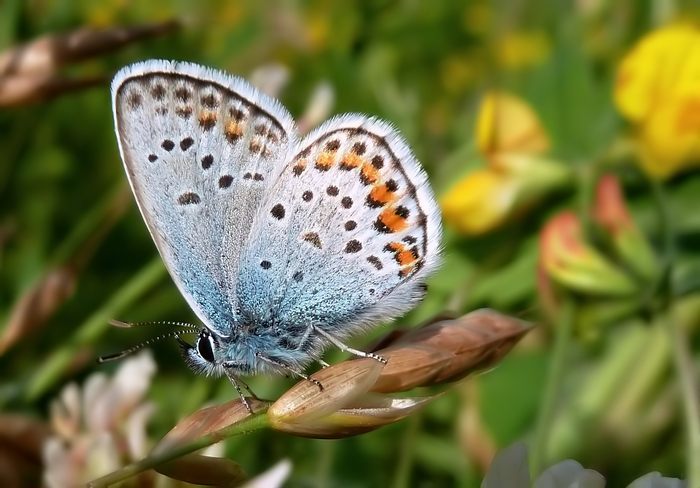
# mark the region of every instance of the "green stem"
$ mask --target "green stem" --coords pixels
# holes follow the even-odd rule
[[[32,378],[27,390],[27,396],[29,400],[34,400],[44,393],[68,369],[75,358],[78,350],[88,347],[102,334],[109,328],[108,321],[151,289],[165,276],[165,269],[159,256],[149,263],[125,285],[107,302],[87,319],[77,330],[72,339],[44,360]]]
[[[335,442],[323,439],[324,440],[317,440],[316,443],[318,450],[317,457],[315,481],[315,486],[321,488],[331,486],[331,476],[333,464],[335,457],[337,445]]]
[[[587,165],[580,165],[576,168],[577,184],[579,191],[577,192],[578,200],[578,215],[587,233],[591,230],[591,214],[590,210],[592,206],[596,189],[596,179],[595,168]]]
[[[688,338],[674,312],[673,268],[676,256],[676,235],[673,226],[673,219],[665,190],[661,184],[654,182],[652,188],[658,210],[663,243],[665,273],[663,273],[663,281],[660,292],[665,295],[665,306],[668,312],[665,318],[665,323],[673,352],[674,361],[682,394],[688,445],[686,475],[689,488],[700,488],[700,391],[693,362]]]
[[[687,458],[687,480],[689,488],[700,488],[700,400],[698,396],[698,383],[695,375],[694,366],[687,336],[681,326],[671,313],[666,322],[667,329],[674,352],[673,356],[682,392],[688,441]]]
[[[412,485],[410,483],[414,454],[414,448],[417,434],[419,430],[421,422],[421,415],[418,413],[408,419],[406,427],[399,451],[399,456],[391,487],[396,488],[404,488]]]
[[[671,354],[671,347],[662,323],[655,319],[653,322],[644,324],[643,333],[645,337],[643,347],[639,348],[633,360],[623,374],[622,379],[616,388],[614,401],[600,410],[605,412],[604,417],[609,425],[628,425],[637,421],[638,414],[655,394],[667,373]],[[629,375],[630,368],[634,368],[634,375]],[[640,354],[644,356],[644,361],[639,361]]]
[[[555,326],[555,341],[537,422],[531,457],[531,469],[533,476],[537,476],[541,470],[546,456],[548,442],[554,419],[554,414],[562,387],[569,348],[571,343],[575,313],[575,306],[572,298],[568,298],[563,301]]]
[[[264,428],[268,426],[268,418],[265,410],[254,414],[234,424],[227,428],[201,437],[186,444],[179,445],[168,450],[156,453],[140,461],[123,467],[113,472],[87,483],[87,487],[96,488],[107,487],[116,483],[123,481],[147,470],[152,469],[203,448],[221,441],[226,438],[243,435]]]
[[[619,393],[625,390],[625,385],[629,380],[630,370],[634,370],[639,362],[639,358],[647,352],[650,340],[649,330],[641,324],[628,324],[611,334],[610,347],[583,382],[571,395],[567,400],[567,408],[563,409],[554,422],[548,441],[548,451],[557,453],[566,457],[578,452],[584,452],[596,443],[595,436],[581,436],[581,432],[586,432],[597,426],[606,424],[607,420],[617,412],[616,405],[623,396]],[[663,344],[668,343],[663,335]]]

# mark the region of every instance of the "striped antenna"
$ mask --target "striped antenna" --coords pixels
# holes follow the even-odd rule
[[[119,352],[98,357],[98,362],[103,363],[120,359],[132,354],[154,343],[167,338],[177,337],[179,338],[182,334],[193,333],[198,333],[201,329],[192,325],[190,328],[185,328],[181,330],[172,331],[155,337],[142,342]]]
[[[198,327],[194,324],[185,322],[165,321],[155,321],[133,322],[127,322],[116,319],[109,320],[109,324],[115,327],[122,328],[132,328],[148,326],[153,325],[164,325],[178,327],[193,328]]]

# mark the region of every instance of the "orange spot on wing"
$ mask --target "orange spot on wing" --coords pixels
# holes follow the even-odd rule
[[[326,170],[330,169],[333,164],[335,157],[335,153],[328,151],[324,151],[317,156],[315,165],[317,169]]]
[[[226,136],[229,140],[234,141],[238,139],[242,136],[243,132],[243,128],[242,124],[233,120],[227,122],[224,132]]]
[[[375,185],[370,192],[369,197],[370,201],[378,206],[383,206],[387,204],[392,202],[396,197],[395,193],[391,190],[389,188],[387,184],[383,184],[379,185]]]
[[[417,260],[417,257],[414,250],[408,249],[410,250],[405,250],[397,253],[396,259],[400,266],[406,266],[412,263]]]
[[[341,168],[348,170],[356,168],[364,165],[366,161],[365,159],[353,152],[348,152],[350,153],[345,154],[341,163]]]
[[[388,251],[394,252],[394,257],[400,268],[399,273],[400,277],[406,277],[417,269],[420,265],[419,257],[417,249],[414,247],[410,248],[404,244],[399,242],[391,242],[384,248]]]
[[[379,223],[384,226],[388,232],[392,233],[399,232],[405,229],[408,225],[407,218],[397,214],[393,208],[389,208],[381,212],[378,218]]]
[[[365,184],[373,184],[377,182],[379,172],[377,168],[373,165],[365,161],[361,169],[360,176],[361,181]]]
[[[403,244],[399,242],[390,242],[390,243],[386,245],[386,249],[391,251],[398,252],[405,250],[406,246]]]
[[[207,130],[211,128],[216,124],[217,118],[217,114],[213,112],[200,112],[198,119],[200,126]]]

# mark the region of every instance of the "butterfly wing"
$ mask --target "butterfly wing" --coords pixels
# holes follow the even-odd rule
[[[236,282],[241,248],[247,238],[258,206],[282,167],[294,138],[292,117],[277,101],[261,93],[242,79],[193,64],[164,61],[149,61],[124,68],[116,75],[112,85],[114,119],[121,154],[132,189],[143,217],[171,276],[194,311],[207,326],[222,335],[228,335],[231,324],[237,320]]]
[[[242,254],[238,291],[245,320],[274,326],[282,331],[282,344],[290,348],[298,347],[305,329],[312,325],[340,338],[349,336],[368,324],[398,316],[413,307],[424,291],[423,280],[438,263],[441,232],[439,209],[424,172],[401,136],[389,124],[361,115],[350,114],[332,119],[306,137],[292,153],[279,178],[264,199],[254,222],[251,237]]]

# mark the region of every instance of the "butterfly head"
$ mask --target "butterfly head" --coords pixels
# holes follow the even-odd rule
[[[178,342],[181,347],[181,351],[186,362],[194,371],[203,373],[209,375],[217,373],[221,366],[222,361],[219,355],[221,340],[222,339],[218,337],[207,328],[202,328],[200,331],[194,344],[190,344],[178,337]]]

